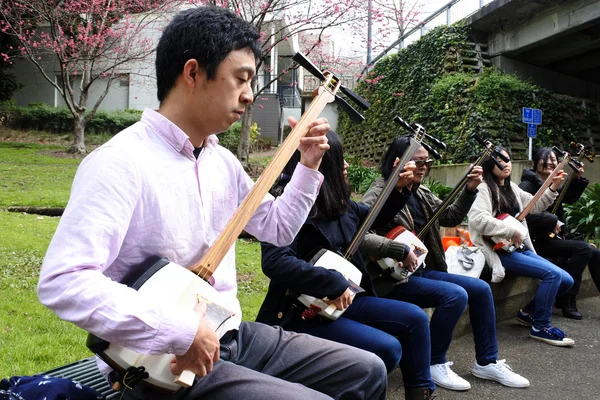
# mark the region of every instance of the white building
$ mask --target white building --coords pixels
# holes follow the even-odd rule
[[[283,139],[283,133],[289,114],[297,119],[301,118],[302,90],[306,81],[312,87],[316,82],[304,79],[304,70],[300,68],[293,70],[274,79],[292,63],[292,56],[301,49],[297,35],[292,35],[286,40],[278,41],[265,65],[257,72],[258,88],[266,88],[256,97],[253,115],[253,121],[258,123],[263,138],[278,143]],[[107,96],[98,107],[102,110],[114,110],[158,108],[159,104],[156,95],[154,56],[152,55],[145,59],[124,65],[119,71],[119,79],[112,84]],[[24,87],[12,97],[18,106],[26,106],[31,103],[43,103],[53,106],[65,106],[64,100],[57,89],[45,79],[41,72],[29,60],[17,60],[12,71]],[[142,32],[156,45],[160,37],[161,29],[170,20],[170,16],[159,19]],[[87,103],[89,110],[94,105],[106,86],[106,79],[98,78],[92,86]],[[44,64],[46,74],[57,82],[61,79],[59,64],[51,61]],[[334,106],[328,106],[328,110],[323,113],[330,121],[335,130],[337,113]],[[281,20],[273,19],[271,23],[265,26],[273,32],[282,30]],[[305,88],[312,91],[315,87]]]

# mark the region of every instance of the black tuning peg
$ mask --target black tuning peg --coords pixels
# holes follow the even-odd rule
[[[494,160],[497,161],[497,157],[498,158],[502,159],[505,163],[507,163],[511,160],[500,151],[496,148],[493,153],[494,153]],[[498,165],[497,163],[496,165]]]
[[[400,117],[399,116],[395,116],[393,120],[393,121],[397,123],[406,130],[411,133],[415,133],[415,130],[405,121]]]
[[[474,134],[470,135],[470,139],[474,139],[475,140],[480,144],[483,146],[486,146],[486,142],[482,139],[481,138],[477,133],[472,133]]]
[[[578,169],[582,167],[582,163],[580,161],[573,159],[567,164],[576,172],[580,170]]]
[[[428,144],[424,142],[421,142],[421,144],[435,159],[439,160],[441,157],[441,156],[433,147]]]
[[[496,157],[491,157],[491,158],[496,166],[502,171],[504,170],[504,165],[503,165],[498,161]]]
[[[446,150],[446,144],[441,141],[438,139],[426,133],[425,135],[427,139],[434,143],[437,147],[443,149],[441,150]]]
[[[301,53],[298,52],[291,58],[296,62],[304,68],[310,73],[322,81],[326,79],[325,76],[318,67],[317,67],[307,58]]]
[[[336,96],[336,100],[338,104],[348,115],[351,120],[356,123],[360,123],[364,121],[365,120],[364,116],[359,113],[347,102],[342,98]]]
[[[560,149],[557,146],[553,146],[552,149],[554,153],[558,156],[559,155],[563,155],[561,156],[565,157],[570,154],[569,153]]]
[[[297,63],[322,81],[326,80],[326,76],[321,70],[302,54],[298,52],[291,58]],[[348,113],[350,118],[353,122],[360,123],[366,119],[345,100],[336,93],[334,93],[335,99],[338,106]],[[365,100],[360,96],[351,90],[346,88],[340,84],[339,89],[344,95],[355,103],[364,110],[368,109],[370,107],[370,103]],[[333,77],[336,83],[340,83],[340,79],[334,75]]]
[[[595,153],[589,150],[586,150],[585,153],[584,157],[590,162],[593,163],[594,161]]]
[[[340,85],[340,90],[355,103],[364,110],[366,110],[370,107],[370,103],[351,90],[342,85],[341,87]]]

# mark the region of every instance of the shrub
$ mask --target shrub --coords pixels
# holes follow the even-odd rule
[[[348,169],[348,180],[351,186],[353,192],[363,194],[367,191],[373,181],[380,175],[378,171],[372,168],[359,165],[360,164],[351,164]]]
[[[600,226],[597,222],[600,217],[600,182],[587,188],[578,201],[572,204],[565,204],[564,207],[566,215],[565,222],[571,230],[580,234],[584,235],[586,241],[592,240],[597,244],[600,240]]]
[[[241,122],[236,122],[231,125],[227,131],[222,133],[218,135],[219,144],[228,149],[235,154],[237,152],[237,148],[240,141],[241,127]],[[259,142],[258,140],[260,133],[260,129],[256,123],[251,124],[250,141],[250,151],[252,152]]]
[[[2,102],[0,105],[0,120],[4,121],[4,125],[13,129],[32,130],[38,130],[53,133],[71,133],[73,130],[73,116],[67,107],[52,107],[42,103],[30,103],[28,107],[16,107],[13,102]],[[141,111],[128,110],[124,111],[112,111],[98,110],[93,118],[88,123],[86,127],[86,133],[94,133],[99,134],[104,133],[115,134],[138,121],[141,117]]]
[[[436,195],[439,199],[444,200],[452,190],[454,188],[451,186],[447,186],[436,180],[431,178],[426,178],[428,179],[423,180],[422,184],[428,188],[432,193]]]

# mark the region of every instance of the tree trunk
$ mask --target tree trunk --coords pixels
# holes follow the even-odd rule
[[[87,154],[84,138],[84,134],[86,122],[85,118],[83,114],[74,116],[74,141],[72,145],[69,149],[69,153],[80,154],[84,155]]]
[[[253,103],[247,105],[244,113],[242,116],[242,122],[240,136],[240,141],[238,145],[237,153],[237,157],[244,167],[247,167],[248,163],[250,148],[250,137],[252,121],[252,116],[254,105]]]

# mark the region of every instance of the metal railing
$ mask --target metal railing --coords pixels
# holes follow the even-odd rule
[[[260,93],[269,94],[277,94],[280,102],[281,107],[292,108],[301,108],[301,94],[296,86],[293,83],[285,82],[290,80],[290,76],[284,76],[288,79],[282,79],[281,76],[262,73],[257,75],[257,87],[263,91]]]
[[[279,85],[278,88],[279,99],[281,107],[290,108],[301,108],[302,102],[301,95],[299,91],[296,86],[292,85]]]
[[[406,32],[399,38],[378,55],[367,65],[363,68],[362,75],[366,74],[375,63],[386,55],[393,53],[416,41],[426,34],[427,31],[441,25],[449,25],[455,22],[459,21],[476,12],[494,0],[452,0],[418,24]]]

